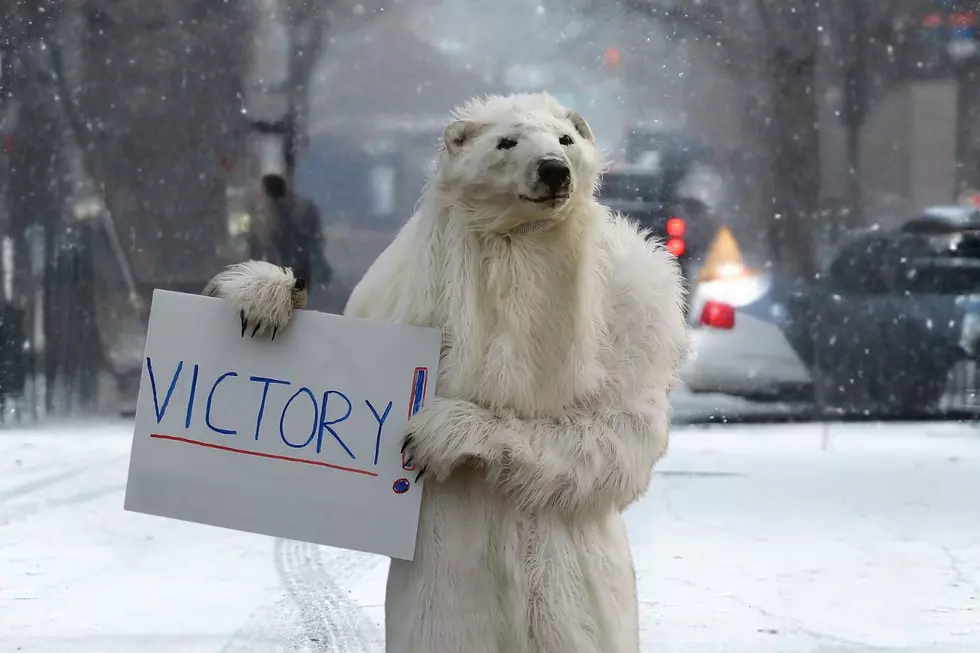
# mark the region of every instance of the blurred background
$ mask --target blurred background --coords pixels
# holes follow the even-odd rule
[[[685,372],[686,390],[842,414],[895,417],[969,411],[974,406],[973,332],[980,246],[980,105],[976,3],[934,0],[795,2],[548,1],[380,0],[375,4],[341,0],[192,0],[146,4],[122,0],[6,1],[0,50],[0,219],[2,294],[0,385],[4,419],[132,410],[138,383],[147,309],[153,287],[197,292],[221,266],[253,256],[286,262],[311,279],[313,308],[340,313],[353,286],[411,213],[434,159],[449,108],[480,93],[548,90],[587,116],[609,161],[601,201],[647,224],[682,262],[692,292],[689,318],[696,331],[694,352]],[[712,415],[726,411],[715,396]]]
[[[119,419],[134,413],[150,297],[155,287],[196,293],[224,266],[253,256],[291,265],[310,280],[312,309],[341,312],[354,285],[410,215],[433,165],[449,109],[477,94],[547,90],[586,116],[608,161],[599,200],[645,224],[680,261],[688,287],[692,350],[673,398],[677,430],[665,480],[655,481],[652,513],[677,527],[668,532],[685,551],[734,532],[759,565],[759,593],[727,603],[688,567],[669,589],[729,615],[726,628],[757,624],[745,647],[669,648],[662,650],[777,651],[980,651],[980,565],[975,502],[978,450],[974,443],[980,343],[980,5],[966,0],[300,0],[0,0],[0,426],[8,426],[7,460],[29,460],[34,427],[74,435],[84,420]],[[856,561],[874,558],[893,576],[921,564],[949,594],[928,594],[897,609],[902,619],[872,613],[825,636],[802,602],[790,618],[773,617],[802,586],[772,590],[779,578],[833,568],[843,558],[781,559],[787,550],[814,552],[787,528],[780,537],[765,515],[795,523],[797,505],[818,510],[826,529],[808,531],[824,554],[861,530],[849,502],[864,501],[860,514],[892,515],[879,534],[855,544],[851,579],[864,573]],[[922,542],[925,522],[936,539],[929,555],[883,550],[881,542]],[[836,437],[855,449],[825,469],[800,452],[824,455]],[[868,606],[902,592],[883,581],[866,594],[847,585]],[[829,614],[846,603],[835,586],[813,599]],[[669,518],[671,500],[700,516],[700,524]],[[717,489],[685,494],[683,482],[716,477]],[[766,475],[777,458],[812,484],[799,486],[789,473]],[[64,500],[74,507],[96,490],[87,485]],[[733,515],[762,531],[730,531]],[[675,569],[679,559],[651,555],[661,569]],[[42,479],[5,468],[28,487]],[[665,625],[654,620],[649,641],[661,641]],[[963,648],[935,644],[946,632]],[[902,629],[918,619],[936,631]],[[651,534],[645,519],[630,523],[644,536]],[[744,474],[757,475],[759,485],[739,485]],[[684,612],[692,633],[705,625]],[[124,452],[125,436],[107,447]]]
[[[196,292],[221,266],[253,256],[285,262],[312,279],[312,307],[340,313],[353,286],[407,218],[433,165],[448,109],[476,94],[548,90],[587,116],[609,161],[600,200],[646,224],[682,262],[692,292],[689,318],[697,334],[679,405],[686,411],[688,394],[712,395],[709,418],[749,405],[757,413],[813,411],[883,418],[970,412],[974,406],[974,322],[980,230],[980,105],[976,3],[941,0],[786,2],[503,0],[484,4],[462,0],[262,0],[135,3],[124,0],[5,1],[0,39],[0,291],[0,414],[5,420],[132,410],[139,377],[147,308],[153,287]]]

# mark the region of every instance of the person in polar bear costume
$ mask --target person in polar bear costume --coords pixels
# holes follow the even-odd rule
[[[414,561],[392,560],[387,583],[386,628],[388,653],[638,653],[636,581],[622,511],[646,491],[655,464],[667,451],[669,420],[668,393],[687,345],[681,280],[673,257],[630,222],[595,201],[601,162],[587,121],[545,93],[479,98],[462,107],[446,130],[437,167],[414,214],[352,292],[345,314],[355,317],[439,328],[444,335],[436,393],[409,423],[404,446],[426,478]],[[303,285],[286,269],[252,261],[228,269],[209,284],[207,294],[228,298],[252,333],[274,334],[286,325],[295,307],[302,305]]]

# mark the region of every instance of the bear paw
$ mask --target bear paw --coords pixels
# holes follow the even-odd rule
[[[461,402],[435,397],[427,401],[425,405],[408,423],[402,449],[406,466],[414,464],[419,469],[416,481],[423,477],[429,477],[439,481],[444,480],[457,467],[480,467],[491,461],[490,451],[484,451],[478,438],[473,441],[455,429],[461,424]]]
[[[217,275],[209,282],[203,294],[207,296],[229,299],[241,320],[241,337],[251,328],[251,337],[258,335],[269,335],[274,339],[277,333],[291,321],[294,310],[305,308],[307,299],[307,287],[305,279],[296,279],[290,268],[280,267],[267,262],[254,260],[233,265]]]

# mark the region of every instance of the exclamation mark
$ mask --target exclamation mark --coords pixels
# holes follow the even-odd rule
[[[424,367],[418,367],[414,369],[412,391],[410,396],[409,411],[408,413],[409,419],[421,409],[424,403],[427,389],[427,384],[428,368]],[[406,465],[406,453],[402,451],[402,469],[412,472],[415,468],[415,464]]]

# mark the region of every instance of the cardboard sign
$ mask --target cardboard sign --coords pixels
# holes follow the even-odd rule
[[[433,391],[440,350],[439,330],[389,324],[300,310],[276,339],[242,337],[240,319],[226,300],[157,290],[153,294],[125,502],[126,510],[407,559],[413,558],[422,489],[400,451],[407,422]]]

